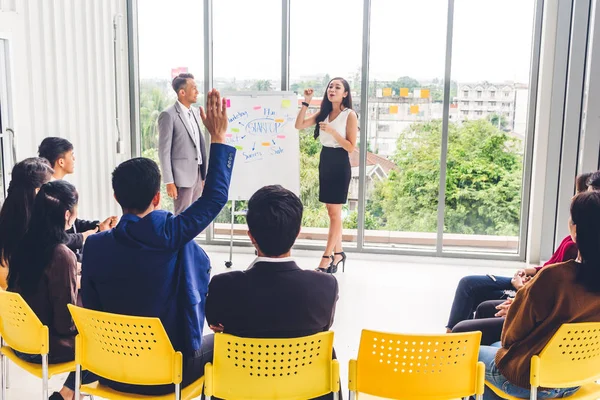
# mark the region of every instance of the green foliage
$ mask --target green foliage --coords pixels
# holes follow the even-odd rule
[[[173,212],[174,208],[173,199],[168,196],[166,190],[166,186],[161,182],[161,199],[160,208],[168,211]],[[158,157],[158,148],[157,147],[153,148],[148,148],[142,151],[142,156],[151,159],[160,165]]]
[[[508,123],[508,122],[505,116],[495,113],[488,116],[487,119],[492,125],[500,129],[505,130],[507,129]]]
[[[140,109],[141,145],[142,149],[158,148],[158,130],[157,123],[160,112],[167,108],[169,105],[175,101],[175,95],[173,91],[165,85],[150,81],[143,81],[140,85]]]
[[[274,86],[270,80],[256,80],[251,87],[252,90],[259,91],[270,91],[274,90]]]
[[[453,233],[499,235],[517,235],[519,227],[522,160],[519,141],[498,129],[485,119],[449,125],[449,136],[445,206],[445,232]],[[398,139],[394,162],[399,166],[398,171],[392,171],[387,180],[377,184],[368,204],[368,210],[378,221],[379,229],[407,231],[435,232],[437,225],[438,188],[440,166],[441,120],[435,120],[430,122],[412,124]]]

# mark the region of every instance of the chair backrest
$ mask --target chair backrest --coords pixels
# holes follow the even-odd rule
[[[380,397],[410,399],[460,398],[483,392],[484,382],[484,364],[478,362],[478,357],[481,332],[476,332],[436,335],[395,334],[364,330],[362,332],[357,360],[350,363],[349,384],[351,390]]]
[[[174,350],[161,322],[158,318],[139,317],[113,314],[86,309],[72,305],[68,306],[78,331],[78,335],[76,339],[75,360],[82,368],[108,379],[128,384],[151,385],[180,383],[182,379],[182,354]]]
[[[271,399],[286,400],[315,398],[325,394],[339,391],[339,365],[336,360],[332,360],[333,342],[334,333],[330,331],[304,337],[288,339],[262,339],[242,338],[226,334],[215,334],[213,365],[207,365],[205,376],[205,394],[219,398],[234,399]]]
[[[48,328],[42,324],[37,316],[19,293],[0,291],[0,334],[6,343],[12,348],[21,352],[33,354],[47,354],[49,351],[49,339]]]
[[[570,387],[579,386],[600,379],[600,322],[591,323],[573,323],[563,324],[553,336],[539,355],[532,357],[531,382],[534,386],[551,387]]]

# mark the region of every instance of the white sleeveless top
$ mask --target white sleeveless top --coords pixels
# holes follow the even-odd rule
[[[327,123],[344,138],[346,138],[347,126],[347,121],[348,117],[352,111],[350,108],[346,108],[331,122],[329,122],[329,116],[327,116],[323,122]],[[334,137],[330,134],[322,130],[321,129],[319,137],[322,145],[327,147],[338,148],[342,147]]]

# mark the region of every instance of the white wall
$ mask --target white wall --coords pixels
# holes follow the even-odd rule
[[[113,168],[130,156],[129,124],[126,7],[126,0],[13,0],[10,7],[0,7],[0,38],[8,38],[10,54],[13,117],[18,159],[34,155],[41,140],[47,136],[63,136],[74,144],[76,157],[76,173],[67,179],[76,185],[80,194],[80,214],[82,218],[103,218],[119,211],[113,198],[110,179]],[[124,154],[116,154],[117,133],[115,119],[113,56],[113,16],[119,13],[124,16],[119,23],[118,84],[120,128],[124,144]]]

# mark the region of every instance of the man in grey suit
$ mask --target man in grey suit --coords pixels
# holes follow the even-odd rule
[[[205,140],[200,129],[198,112],[190,106],[197,102],[198,91],[193,74],[183,73],[173,79],[172,86],[178,97],[177,102],[161,113],[158,119],[159,141],[159,156],[162,172],[163,180],[166,185],[168,196],[174,199],[174,214],[179,214],[201,196],[207,166]]]

